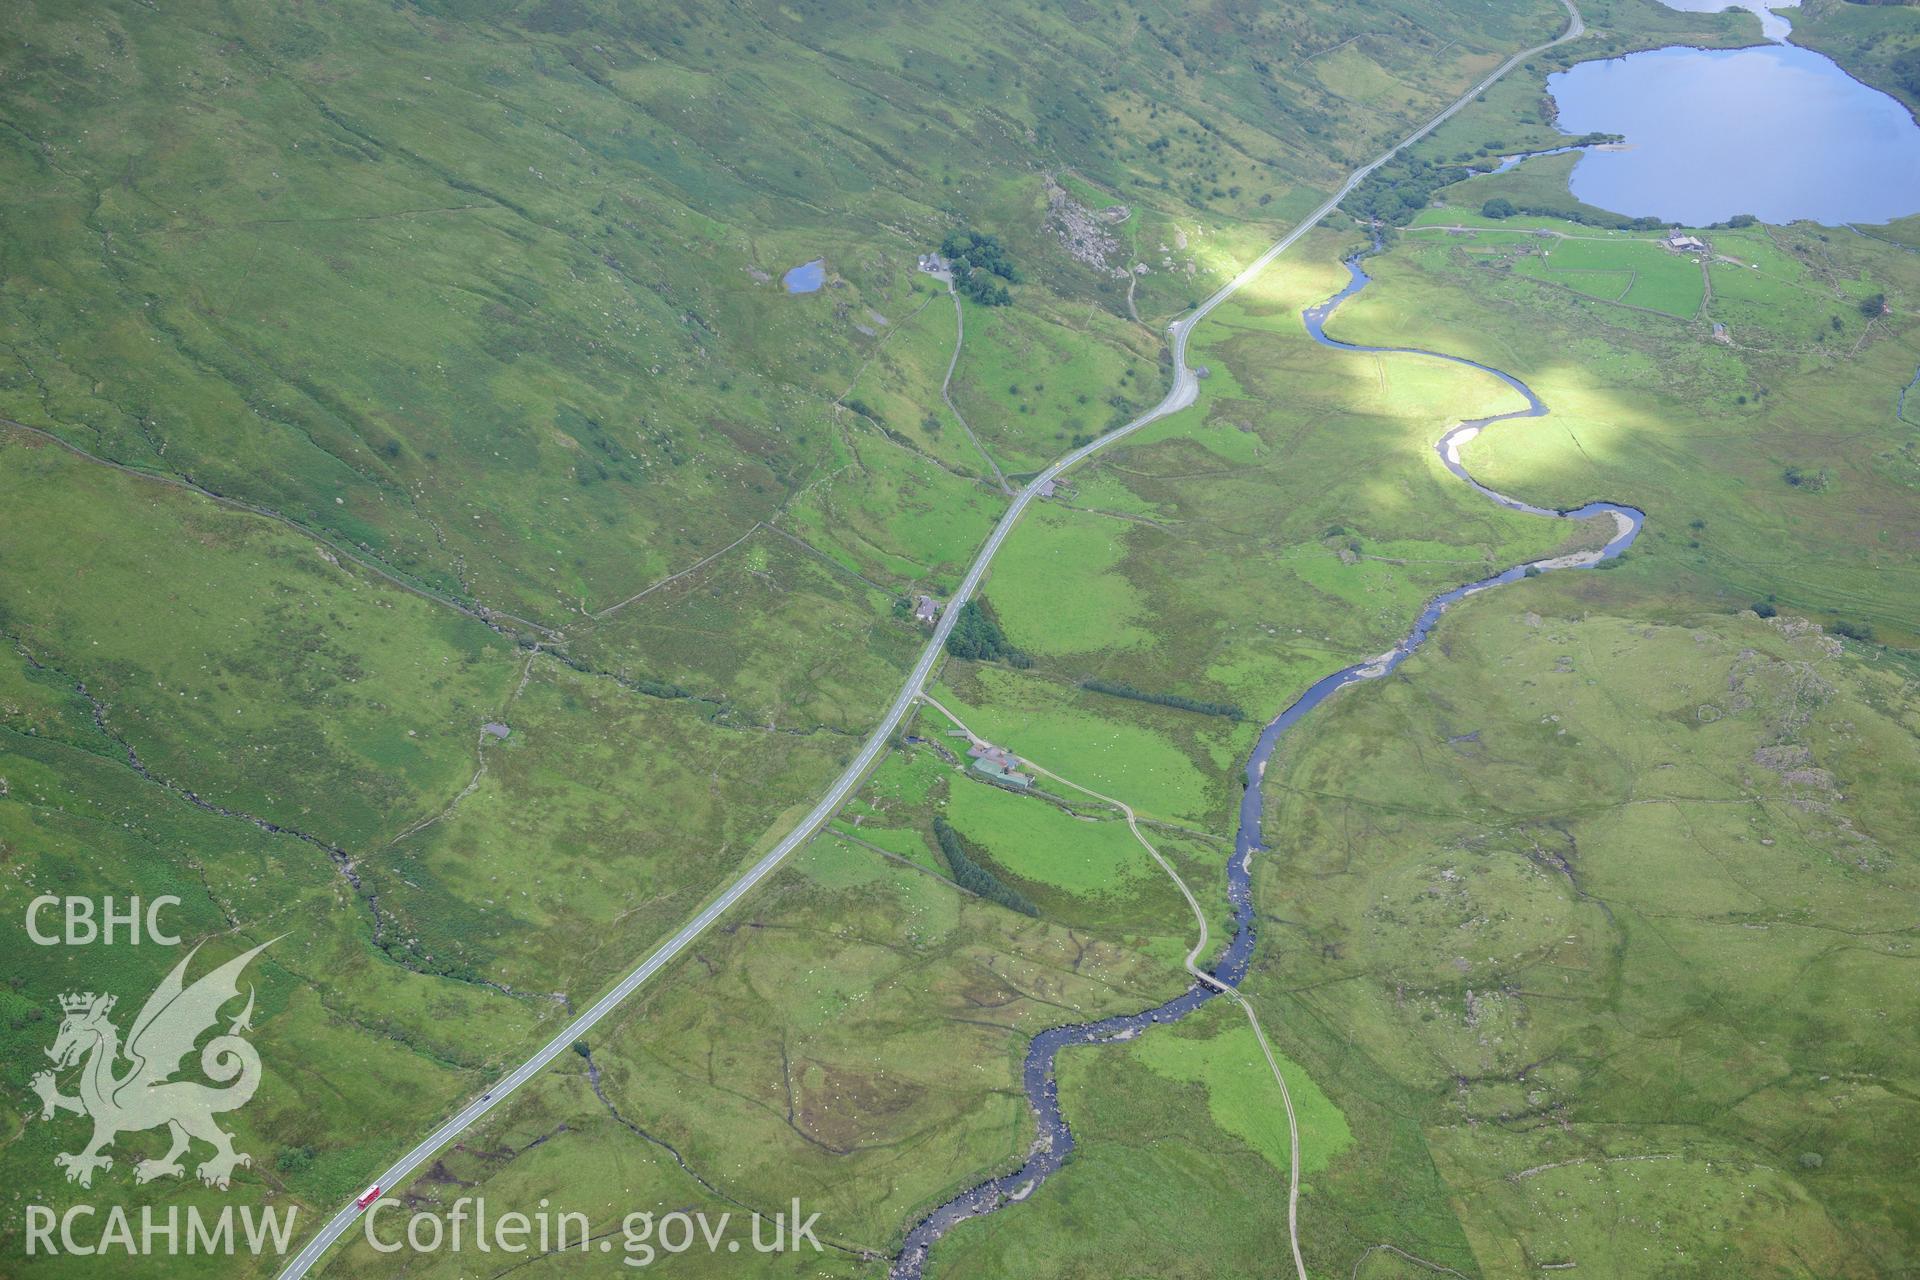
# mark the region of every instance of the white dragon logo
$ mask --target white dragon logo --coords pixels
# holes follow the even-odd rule
[[[214,1123],[216,1113],[234,1110],[251,1099],[262,1075],[258,1053],[239,1033],[249,1030],[255,999],[250,986],[246,1006],[199,1054],[205,1076],[227,1087],[215,1088],[195,1081],[171,1079],[202,1033],[217,1022],[221,1007],[239,995],[238,978],[245,967],[270,941],[241,955],[186,987],[182,978],[198,946],[188,953],[151,994],[132,1024],[124,1049],[110,1015],[116,996],[70,993],[60,997],[64,1018],[49,1056],[61,1072],[84,1060],[76,1098],[59,1094],[54,1070],[39,1072],[31,1083],[42,1102],[41,1119],[51,1119],[62,1109],[93,1119],[93,1137],[83,1150],[54,1157],[70,1181],[89,1188],[96,1169],[110,1169],[114,1160],[102,1152],[119,1134],[167,1126],[172,1145],[163,1158],[142,1160],[135,1167],[136,1182],[184,1175],[180,1159],[195,1138],[215,1147],[214,1155],[196,1168],[201,1183],[226,1190],[234,1167],[251,1164],[250,1156],[233,1150],[232,1136]],[[115,1072],[123,1056],[130,1065],[123,1075]]]

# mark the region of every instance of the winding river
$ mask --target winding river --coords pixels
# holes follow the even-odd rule
[[[983,1182],[935,1209],[911,1230],[889,1273],[893,1280],[920,1280],[931,1245],[957,1224],[1027,1199],[1069,1157],[1075,1141],[1059,1104],[1056,1059],[1063,1047],[1131,1040],[1156,1024],[1176,1022],[1245,979],[1257,934],[1251,888],[1251,857],[1263,847],[1261,783],[1269,758],[1283,735],[1343,686],[1388,675],[1424,642],[1446,609],[1464,597],[1539,572],[1592,567],[1623,552],[1638,537],[1645,513],[1624,505],[1599,501],[1565,512],[1524,503],[1482,485],[1465,470],[1459,451],[1485,428],[1506,420],[1546,416],[1547,406],[1524,382],[1505,372],[1466,358],[1413,348],[1354,345],[1327,337],[1324,327],[1338,306],[1371,283],[1359,253],[1345,260],[1350,282],[1336,295],[1302,313],[1307,332],[1320,345],[1346,352],[1421,356],[1465,365],[1496,377],[1524,397],[1526,408],[1462,423],[1443,435],[1435,447],[1447,469],[1488,499],[1510,509],[1562,521],[1611,517],[1615,534],[1599,549],[1523,564],[1452,589],[1427,601],[1407,635],[1386,653],[1325,676],[1265,726],[1247,762],[1234,852],[1227,866],[1228,894],[1234,917],[1234,934],[1209,973],[1220,986],[1197,982],[1180,995],[1149,1010],[1045,1030],[1032,1039],[1023,1066],[1023,1086],[1036,1120],[1036,1137],[1025,1162],[1011,1173]]]

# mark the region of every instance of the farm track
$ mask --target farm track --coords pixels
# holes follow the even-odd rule
[[[942,399],[991,471],[1001,492],[1011,496],[1015,491],[998,464],[987,450],[952,399],[950,392],[951,384],[964,343],[964,314],[962,304],[949,276],[946,281],[947,290],[954,306],[956,318],[956,341],[941,387]]]
[[[390,1192],[561,1055],[704,933],[715,921],[818,833],[890,746],[893,733],[918,700],[964,604],[977,591],[997,553],[1026,510],[1064,472],[1144,428],[1192,405],[1198,400],[1198,378],[1185,359],[1191,333],[1197,325],[1327,217],[1370,174],[1447,121],[1528,58],[1583,35],[1586,26],[1572,0],[1560,0],[1569,17],[1565,31],[1555,39],[1514,54],[1421,127],[1348,176],[1327,199],[1239,273],[1168,330],[1174,383],[1158,404],[1130,422],[1056,459],[1016,494],[955,591],[903,687],[856,756],[801,822],[689,921],[557,1035],[478,1097],[469,1101],[375,1180]],[[280,1280],[301,1280],[356,1220],[360,1209],[351,1201],[341,1207],[280,1272]]]

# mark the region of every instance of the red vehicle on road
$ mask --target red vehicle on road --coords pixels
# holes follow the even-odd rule
[[[371,1185],[355,1200],[356,1209],[364,1210],[380,1195],[381,1187],[376,1183]]]

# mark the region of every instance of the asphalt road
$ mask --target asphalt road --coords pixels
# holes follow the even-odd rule
[[[1199,381],[1185,360],[1190,331],[1215,308],[1248,283],[1329,214],[1370,173],[1444,122],[1523,60],[1584,33],[1584,23],[1571,0],[1562,0],[1570,19],[1566,32],[1555,40],[1517,54],[1425,125],[1352,175],[1328,199],[1218,291],[1168,329],[1176,380],[1161,402],[1132,421],[1058,459],[1016,494],[952,597],[904,685],[858,753],[806,817],[736,881],[536,1053],[466,1105],[377,1178],[379,1186],[391,1191],[590,1031],[820,830],[854,791],[883,752],[928,679],[963,604],[976,592],[998,550],[1045,484],[1093,454],[1196,402]],[[279,1280],[300,1280],[357,1219],[360,1211],[350,1202],[284,1267]]]

